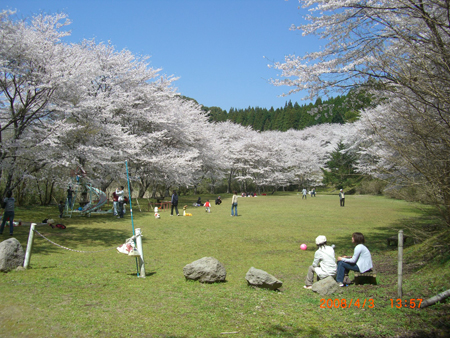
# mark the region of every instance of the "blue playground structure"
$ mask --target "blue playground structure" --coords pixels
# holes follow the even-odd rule
[[[112,209],[107,211],[101,211],[101,207],[108,201],[106,194],[98,188],[92,187],[90,183],[83,183],[85,175],[86,177],[86,172],[79,167],[73,176],[74,177],[74,181],[72,185],[75,189],[72,194],[72,202],[70,206],[68,197],[66,200],[63,216],[71,218],[73,213],[80,213],[81,216],[86,216],[90,217],[91,212],[102,213],[112,213]],[[74,208],[76,201],[81,206],[78,208]]]

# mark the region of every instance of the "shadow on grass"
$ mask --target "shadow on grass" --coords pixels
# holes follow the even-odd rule
[[[154,275],[157,273],[155,272],[146,272],[145,275],[145,277],[149,277]],[[136,273],[131,273],[127,275],[131,276],[135,276],[138,274]]]
[[[313,337],[311,338],[318,337],[322,337],[321,331],[315,328],[303,329],[295,327],[289,326],[275,325],[271,325],[265,333],[265,336],[274,337]]]
[[[403,230],[404,234],[407,238],[404,243],[404,248],[409,247],[422,242],[427,239],[447,231],[448,227],[440,216],[440,215],[436,210],[430,209],[418,211],[418,216],[401,219],[387,226],[385,226],[374,228],[375,232],[369,234],[364,234],[365,238],[366,244],[372,252],[381,252],[397,250],[397,245],[392,244],[388,245],[387,239],[393,236],[397,238],[399,230]],[[353,251],[353,246],[351,242],[351,235],[349,232],[348,237],[338,238],[335,243],[337,252],[341,249],[351,252]]]
[[[33,246],[33,253],[37,253],[47,255],[62,250],[61,246],[78,251],[92,251],[113,250],[125,242],[126,238],[130,237],[130,230],[125,230],[98,228],[81,228],[71,227],[64,230],[48,228],[45,226],[38,226],[36,229],[42,236],[36,233]],[[43,238],[41,237],[44,236],[56,244],[51,243]],[[42,241],[37,242],[38,238]]]
[[[408,258],[409,264],[404,267],[404,272],[416,272],[422,268],[426,262],[441,265],[445,265],[450,259],[450,235],[446,224],[439,213],[433,209],[417,210],[417,216],[401,219],[386,226],[376,227],[369,233],[363,233],[365,236],[365,244],[371,252],[375,271],[396,274],[396,267],[385,260],[381,261],[376,256],[389,252],[397,252],[398,248],[397,243],[392,242],[388,245],[388,238],[393,237],[398,238],[398,231],[403,229],[404,235],[408,237],[405,241],[403,246],[405,250],[409,248],[413,250],[405,251],[404,256]],[[354,250],[354,246],[351,241],[351,232],[347,235],[336,238],[334,242],[328,244],[335,244],[336,257],[344,255],[352,255]]]
[[[288,338],[293,337],[323,337],[325,332],[321,332],[318,328],[308,328],[304,329],[287,325],[286,326],[278,325],[271,325],[266,331],[264,336],[273,337],[284,337]],[[421,330],[410,332],[405,333],[404,335],[400,334],[395,337],[406,337],[410,338],[429,337],[434,338],[446,336],[450,333],[450,328],[448,324],[444,324],[445,327],[437,327],[440,331],[432,331],[432,332]],[[366,332],[367,333],[357,333],[345,332],[345,333],[333,335],[333,337],[340,338],[372,338],[379,337],[379,335]]]

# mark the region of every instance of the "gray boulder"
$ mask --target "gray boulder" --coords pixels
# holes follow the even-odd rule
[[[206,283],[224,282],[226,278],[226,271],[224,265],[216,259],[212,257],[204,257],[189,264],[188,264],[183,268],[183,272],[186,279],[193,280],[198,280],[199,282]]]
[[[10,238],[1,242],[0,243],[0,271],[6,272],[17,268],[18,267],[23,265],[25,255],[21,245],[19,241],[15,238]]]
[[[249,285],[257,287],[264,288],[272,290],[275,290],[279,288],[283,285],[283,282],[279,280],[272,275],[262,270],[251,267],[246,274],[246,279]]]
[[[334,293],[338,293],[342,292],[342,291],[338,284],[333,277],[329,276],[317,282],[312,285],[312,291],[319,293],[321,295],[330,295]]]

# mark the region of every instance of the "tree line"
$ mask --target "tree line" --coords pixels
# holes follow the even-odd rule
[[[272,65],[282,73],[272,84],[292,87],[291,93],[307,89],[315,103],[302,106],[288,102],[283,109],[267,109],[252,108],[225,112],[215,107],[204,107],[181,96],[172,85],[174,79],[149,66],[147,57],[137,56],[127,50],[118,51],[110,44],[87,40],[74,44],[64,44],[64,37],[70,34],[65,28],[70,22],[65,14],[41,15],[19,21],[8,11],[0,12],[0,183],[3,191],[12,190],[24,197],[39,196],[41,203],[48,203],[55,189],[64,190],[70,181],[70,171],[81,166],[87,173],[91,184],[105,191],[112,183],[125,182],[124,161],[128,161],[132,181],[141,196],[147,192],[167,194],[170,189],[208,187],[212,192],[225,181],[228,191],[236,188],[274,191],[282,187],[307,187],[325,182],[335,185],[354,185],[361,175],[382,181],[386,191],[402,191],[405,198],[433,204],[450,226],[450,59],[450,26],[444,1],[378,1],[376,7],[363,3],[347,4],[337,0],[316,0],[305,2],[315,16],[311,22],[297,28],[324,37],[330,42],[322,51],[301,56],[287,56],[284,62]],[[323,102],[319,98],[341,89],[343,95]]]
[[[327,123],[332,123],[343,124],[349,122],[353,122],[358,119],[359,111],[365,107],[369,106],[371,102],[369,96],[362,93],[356,94],[352,92],[345,95],[340,95],[323,101],[320,97],[313,103],[300,105],[296,101],[294,105],[290,99],[284,106],[276,109],[272,107],[270,109],[257,107],[249,107],[245,109],[240,109],[232,108],[228,111],[224,110],[219,107],[203,107],[202,109],[207,113],[210,122],[218,122],[229,121],[244,126],[248,126],[257,131],[268,131],[272,130],[285,131],[290,129],[301,130],[316,125]]]

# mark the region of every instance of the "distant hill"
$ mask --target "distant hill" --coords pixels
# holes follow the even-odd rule
[[[218,107],[203,107],[202,109],[209,114],[209,121],[214,122],[229,121],[246,126],[251,126],[254,130],[261,131],[273,130],[284,131],[291,129],[295,129],[300,130],[314,125],[326,123],[337,123],[341,124],[357,120],[359,116],[359,110],[369,105],[371,100],[368,97],[361,94],[357,96],[351,93],[345,96],[339,96],[323,101],[319,98],[315,103],[300,105],[296,102],[294,104],[290,101],[286,102],[285,107],[274,109],[273,107],[269,109],[257,107],[249,107],[246,109],[236,109],[232,108],[228,111],[222,109]]]

